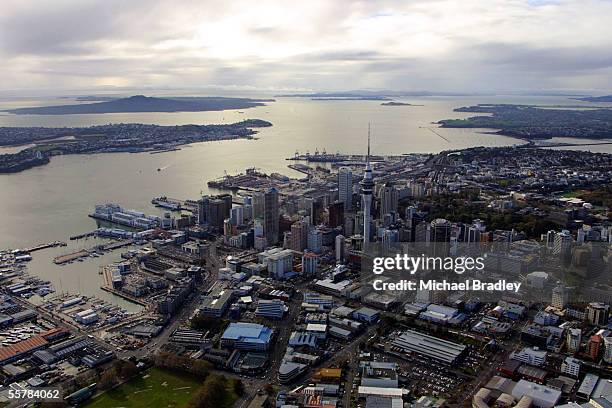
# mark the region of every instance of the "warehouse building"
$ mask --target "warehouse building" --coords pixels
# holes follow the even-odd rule
[[[242,322],[231,323],[224,332],[221,339],[221,347],[232,348],[243,350],[268,350],[273,334],[273,330],[265,326],[259,324]]]
[[[392,341],[392,345],[400,349],[406,353],[414,353],[443,362],[447,364],[454,364],[465,352],[467,348],[465,345],[452,342],[410,330],[406,330],[405,332]]]

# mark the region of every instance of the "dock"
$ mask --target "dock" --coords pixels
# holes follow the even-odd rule
[[[109,251],[132,245],[134,244],[134,240],[132,239],[125,239],[127,240],[123,240],[116,242],[110,243],[102,246],[100,249],[104,251]]]
[[[151,203],[159,207],[173,211],[179,211],[184,210],[188,211],[197,212],[197,202],[193,200],[184,200],[168,197],[163,196],[161,197],[156,197],[151,200]]]
[[[49,242],[51,243],[41,244],[33,247],[21,249],[17,252],[28,253],[34,252],[36,251],[55,247],[66,246],[68,245],[64,242],[60,241]]]
[[[53,260],[54,263],[59,265],[74,261],[75,260],[89,256],[89,251],[83,249],[79,251],[55,257]]]
[[[304,174],[309,175],[312,170],[310,167],[303,164],[297,163],[299,164],[293,164],[286,166],[289,168],[296,171],[300,172]]]
[[[92,237],[97,236],[97,231],[93,231],[89,232],[77,235],[71,236],[68,238],[71,240],[75,240]]]
[[[130,295],[122,291],[118,290],[113,287],[112,278],[112,272],[110,268],[102,267],[102,272],[104,280],[104,284],[100,288],[105,291],[113,294],[122,298],[145,307],[150,305],[140,299]]]
[[[326,153],[324,150],[321,154],[317,151],[313,154],[308,153],[304,154],[300,154],[297,151],[293,157],[286,158],[286,160],[293,161],[320,162],[318,163],[335,163],[339,162],[356,163],[365,163],[366,159],[366,155],[355,154],[355,155],[335,153],[335,154]],[[369,157],[371,162],[377,162],[384,161],[387,159],[382,156],[375,156],[373,155]]]

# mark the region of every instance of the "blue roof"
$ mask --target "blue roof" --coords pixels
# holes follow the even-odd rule
[[[268,343],[272,336],[272,330],[265,326],[259,324],[240,322],[238,323],[230,323],[230,324],[223,334],[222,339],[226,340],[245,341],[256,343]]]

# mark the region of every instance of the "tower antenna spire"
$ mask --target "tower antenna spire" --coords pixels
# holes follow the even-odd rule
[[[370,121],[368,124],[368,136],[367,153],[367,157],[366,159],[368,164],[370,160],[370,144],[371,130]]]

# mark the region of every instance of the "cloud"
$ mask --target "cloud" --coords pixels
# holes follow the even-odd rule
[[[58,0],[53,2],[6,1],[0,11],[0,90],[21,89],[92,89],[111,86],[138,88],[215,85],[225,87],[323,89],[380,88],[467,91],[561,88],[610,90],[612,61],[612,31],[608,20],[612,13],[612,2],[601,0],[462,0],[403,0],[315,0],[301,3],[270,0],[251,1],[191,0],[180,1]]]

